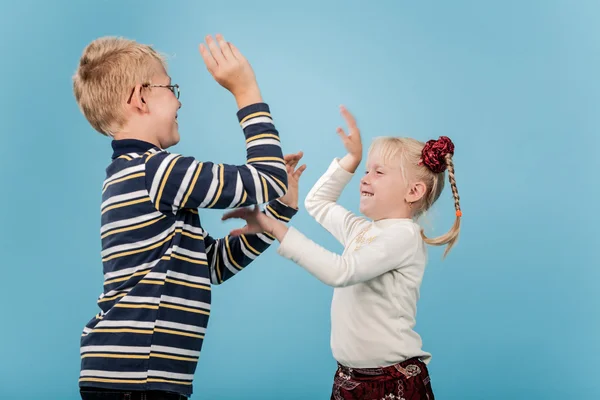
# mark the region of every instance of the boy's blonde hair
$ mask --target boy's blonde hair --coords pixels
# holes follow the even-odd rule
[[[114,37],[102,37],[91,42],[84,50],[73,78],[73,88],[76,100],[82,112],[94,129],[107,136],[112,136],[126,123],[123,108],[123,103],[137,84],[149,83],[153,75],[157,72],[152,61],[159,61],[166,71],[166,63],[164,58],[150,46],[138,43],[132,40]]]
[[[374,139],[369,150],[369,156],[376,153],[380,156],[385,164],[395,164],[400,163],[402,173],[405,181],[415,180],[424,182],[426,186],[426,191],[423,197],[411,206],[414,212],[414,216],[418,217],[431,208],[438,199],[444,188],[445,172],[434,172],[423,163],[423,150],[426,144],[411,138],[389,137],[382,137]],[[458,239],[460,228],[460,221],[462,214],[460,208],[460,199],[456,185],[452,152],[443,155],[443,161],[448,172],[448,176],[453,196],[456,213],[456,219],[451,229],[447,233],[435,238],[426,238],[423,228],[420,233],[426,243],[432,245],[448,245],[443,255],[445,257]]]

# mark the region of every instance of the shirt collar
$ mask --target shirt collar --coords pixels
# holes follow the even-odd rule
[[[113,149],[113,153],[112,158],[113,160],[117,158],[122,155],[129,153],[144,153],[153,148],[157,148],[157,146],[147,142],[141,140],[135,139],[122,139],[120,140],[113,140],[111,144]]]

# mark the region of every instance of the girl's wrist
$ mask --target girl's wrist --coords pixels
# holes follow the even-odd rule
[[[340,161],[339,163],[341,167],[345,170],[350,173],[354,173],[360,164],[362,160],[363,159],[359,156],[354,155],[351,153],[347,153]]]
[[[288,227],[282,222],[277,220],[273,220],[269,228],[269,233],[270,235],[275,237],[279,242],[281,242],[285,236],[288,230]]]

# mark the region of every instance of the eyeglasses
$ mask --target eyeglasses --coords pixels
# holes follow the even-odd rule
[[[172,85],[159,85],[149,84],[145,84],[141,86],[144,87],[150,87],[167,88],[172,91],[172,92],[176,97],[179,100],[180,92],[178,84]]]
[[[145,88],[152,87],[163,88],[167,88],[174,94],[177,99],[179,99],[180,95],[180,90],[178,84],[172,85],[164,85],[146,84],[140,85]],[[135,88],[133,88],[129,98],[127,102],[129,104],[135,91]]]

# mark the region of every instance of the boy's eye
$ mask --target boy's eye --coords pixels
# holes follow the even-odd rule
[[[381,171],[376,171],[378,175],[380,175],[384,173]]]

